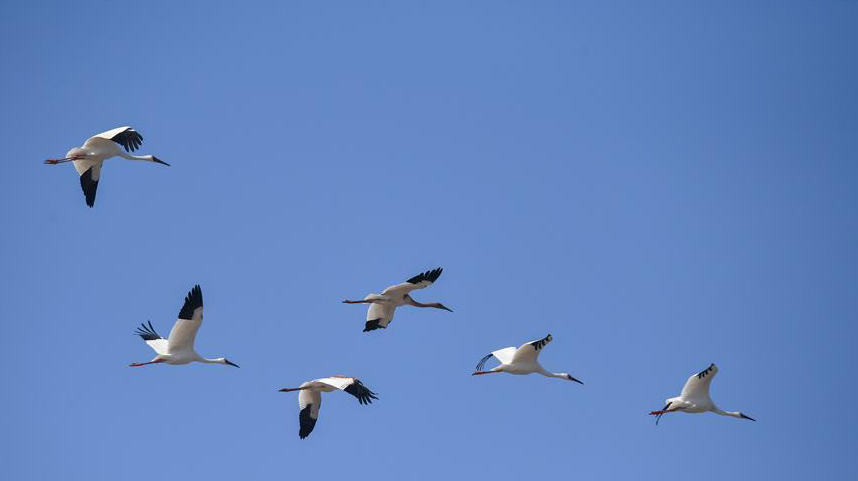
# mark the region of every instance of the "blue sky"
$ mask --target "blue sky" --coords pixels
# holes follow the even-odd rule
[[[538,475],[550,479],[661,479],[693,472],[697,479],[848,479],[856,440],[855,365],[858,171],[855,154],[858,70],[854,61],[858,4],[847,2],[4,2],[0,8],[3,108],[0,112],[7,181],[0,194],[2,266],[0,311],[6,343],[0,352],[3,470],[10,479],[148,479],[165,473],[197,479],[479,479]],[[94,134],[130,124],[146,137],[141,151],[159,156],[173,167],[109,160],[103,171],[95,209],[86,208],[73,167],[41,165]],[[205,357],[226,356],[242,369],[210,365],[126,367],[153,354],[132,332],[147,319],[166,336],[191,285],[203,287],[207,314],[196,345]],[[414,298],[448,304],[456,313],[403,307],[388,330],[363,334],[365,307],[340,304],[437,266],[445,267],[440,281]],[[309,439],[298,440],[297,395],[276,390],[337,372],[359,376],[380,398],[369,407],[342,393],[326,395],[319,422]],[[549,370],[571,372],[585,386],[535,376],[469,376],[483,354],[552,333],[555,338],[539,358]],[[679,392],[686,377],[712,362],[721,367],[711,391],[718,406],[755,416],[757,423],[710,415],[669,415],[656,427],[648,413]]]

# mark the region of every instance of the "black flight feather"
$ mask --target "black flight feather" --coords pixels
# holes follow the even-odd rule
[[[477,371],[481,371],[484,370],[484,366],[486,362],[487,361],[494,355],[490,353],[481,359],[477,365],[476,368]]]
[[[550,334],[544,338],[530,343],[534,348],[534,349],[538,351],[542,349],[547,343],[551,341],[552,338]]]
[[[359,399],[360,404],[370,404],[372,401],[372,399],[378,399],[375,393],[371,391],[363,385],[361,381],[355,379],[352,383],[343,390]]]
[[[365,326],[365,330],[364,328],[363,332],[367,332],[378,329],[382,329],[386,328],[385,326],[381,326],[380,323],[381,319],[379,318],[380,319],[369,320],[371,321],[366,321]]]
[[[151,321],[148,321],[148,327],[145,323],[141,323],[141,327],[138,327],[134,334],[140,336],[144,341],[148,341],[160,339],[163,339],[154,329],[152,326]]]
[[[203,300],[200,285],[195,285],[188,294],[185,299],[184,304],[179,314],[179,319],[192,320],[194,311],[203,306]]]
[[[136,150],[142,143],[143,137],[138,132],[131,128],[117,134],[112,137],[111,140],[121,145],[126,151],[131,152]]]
[[[407,280],[407,282],[413,284],[417,284],[425,280],[434,283],[438,279],[441,274],[443,269],[439,267],[440,268],[433,269],[417,275]]]
[[[94,206],[98,181],[93,179],[93,168],[91,167],[80,176],[80,183],[85,196],[86,204],[90,207]]]
[[[704,370],[697,374],[698,379],[701,379],[709,374],[713,369],[715,366],[713,362],[708,368]]]
[[[300,411],[299,416],[299,437],[302,439],[306,438],[313,430],[317,420],[311,417],[310,412],[312,404],[308,404]]]
[[[656,425],[658,425],[658,423],[663,414],[664,413],[661,413],[656,416]],[[671,406],[672,402],[668,402],[664,408],[663,407],[662,411],[665,411]]]

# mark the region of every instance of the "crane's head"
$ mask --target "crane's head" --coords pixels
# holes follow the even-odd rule
[[[171,165],[159,159],[153,155],[148,155],[150,161],[164,165],[169,166]]]
[[[432,306],[433,307],[440,309],[446,310],[450,312],[454,312],[452,310],[440,303],[433,303]]]
[[[233,366],[238,368],[239,366],[236,364],[230,361],[225,358],[219,358],[217,361],[226,365],[228,365]]]
[[[565,375],[565,379],[569,380],[570,381],[576,382],[583,385],[584,383],[581,381],[575,378],[570,374],[566,373],[564,373]]]

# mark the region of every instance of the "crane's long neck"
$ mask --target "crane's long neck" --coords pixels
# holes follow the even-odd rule
[[[411,305],[417,307],[433,307],[433,305],[431,304],[424,304],[414,300],[414,299],[409,296],[409,297],[406,298],[406,302]]]
[[[409,296],[405,298],[405,302],[413,306],[426,308],[428,307],[441,309],[453,312],[453,311],[442,304],[437,302],[429,303],[420,303]]]
[[[541,366],[538,366],[536,372],[544,376],[549,377],[563,378],[565,379],[567,378],[567,374],[563,373],[553,373],[546,370]]]
[[[743,417],[741,413],[739,412],[731,412],[722,410],[718,408],[713,408],[711,411],[717,414],[727,416],[738,418],[742,418]]]
[[[153,161],[153,156],[149,155],[141,156],[132,155],[122,151],[120,151],[118,155],[126,159],[132,160],[145,161]]]

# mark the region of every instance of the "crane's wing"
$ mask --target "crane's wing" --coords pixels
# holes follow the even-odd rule
[[[403,283],[390,286],[383,291],[381,295],[388,295],[392,297],[403,296],[413,290],[426,288],[434,283],[442,273],[443,269],[439,267],[414,276]]]
[[[169,348],[170,353],[186,349],[193,349],[195,337],[203,319],[203,300],[200,286],[196,285],[191,290],[186,297],[177,321],[174,325],[168,338]]]
[[[123,147],[126,151],[131,152],[136,150],[142,144],[143,138],[139,133],[129,126],[123,126],[96,135],[87,140],[88,141],[94,138],[101,138],[111,140]]]
[[[146,323],[141,323],[141,327],[138,327],[134,334],[139,336],[154,350],[159,354],[168,354],[168,341],[164,339],[156,332],[152,326],[151,321],[148,321],[148,327]]]
[[[327,378],[318,379],[312,382],[322,383],[344,391],[356,397],[360,404],[370,404],[373,399],[377,399],[376,394],[364,386],[362,382],[356,378],[345,376],[332,376]]]
[[[388,302],[383,303],[371,303],[368,309],[364,332],[375,330],[381,328],[386,328],[387,326],[393,319],[395,310],[395,306]]]
[[[536,361],[540,352],[548,343],[552,341],[552,337],[549,333],[546,337],[538,340],[528,342],[519,347],[516,351],[513,357],[513,362],[519,362],[528,363]]]
[[[102,161],[82,160],[76,160],[74,163],[76,169],[80,175],[80,185],[85,196],[86,204],[90,207],[94,206],[97,188],[100,177],[100,173],[102,166]]]
[[[302,439],[306,438],[313,430],[318,418],[319,409],[321,404],[321,392],[314,389],[308,389],[299,391],[299,437]]]
[[[684,400],[695,398],[709,398],[709,388],[712,380],[718,371],[718,369],[713,362],[709,367],[702,371],[689,377],[682,390],[681,397]]]
[[[508,364],[512,361],[514,354],[516,351],[516,347],[509,347],[494,351],[482,358],[476,367],[476,371],[480,371],[484,370],[485,363],[493,356],[499,360],[503,364]]]

